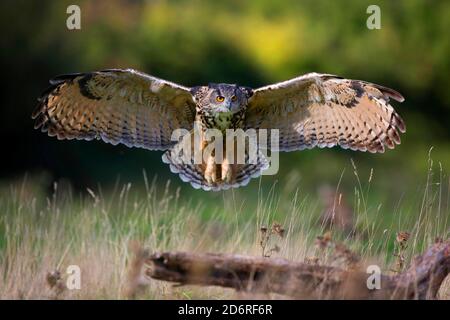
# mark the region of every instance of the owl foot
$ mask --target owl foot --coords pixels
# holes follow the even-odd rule
[[[214,184],[220,182],[230,183],[233,177],[233,169],[231,164],[225,158],[222,163],[219,167],[215,162],[215,157],[211,156],[206,163],[206,167],[204,175],[205,179],[208,184]],[[220,171],[220,177],[217,176]]]
[[[216,167],[215,160],[214,156],[210,156],[207,161],[206,163],[206,167],[204,175],[206,180],[208,184],[212,184],[216,183],[217,180],[216,175]]]
[[[233,175],[232,165],[230,165],[227,159],[224,159],[224,160],[221,167],[221,180],[227,183],[230,183],[232,179]]]

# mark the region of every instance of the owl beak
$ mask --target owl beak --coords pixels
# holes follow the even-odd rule
[[[226,101],[224,104],[227,109],[231,111],[232,107],[231,101]]]

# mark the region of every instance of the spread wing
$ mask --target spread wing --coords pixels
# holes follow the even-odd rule
[[[385,147],[394,148],[396,144],[400,144],[400,132],[405,132],[404,122],[389,103],[390,97],[402,103],[404,99],[397,91],[364,81],[344,79],[333,75],[311,73],[294,79],[256,89],[249,101],[246,117],[247,128],[279,129],[279,151],[290,151],[316,147],[332,147],[338,145],[346,149],[374,152],[384,152]]]
[[[129,147],[140,147],[152,150],[165,150],[174,144],[171,140],[172,130],[179,128],[192,129],[195,115],[195,105],[188,88],[132,70],[107,70],[96,72],[58,76],[50,81],[51,85],[42,95],[38,105],[32,116],[36,120],[34,128],[40,128],[42,132],[48,132],[48,136],[55,136],[59,139],[82,139],[86,140],[99,139],[115,145],[121,143]]]

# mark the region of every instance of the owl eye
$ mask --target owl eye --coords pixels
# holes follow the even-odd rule
[[[222,96],[217,96],[216,99],[217,102],[223,102],[225,98]]]
[[[237,98],[234,94],[231,98],[231,101],[235,102],[237,99]]]

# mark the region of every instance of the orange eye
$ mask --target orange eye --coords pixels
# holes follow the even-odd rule
[[[231,97],[231,101],[235,102],[237,99],[237,97],[235,95]]]
[[[224,97],[222,96],[217,96],[216,99],[217,102],[223,102],[224,101]]]

